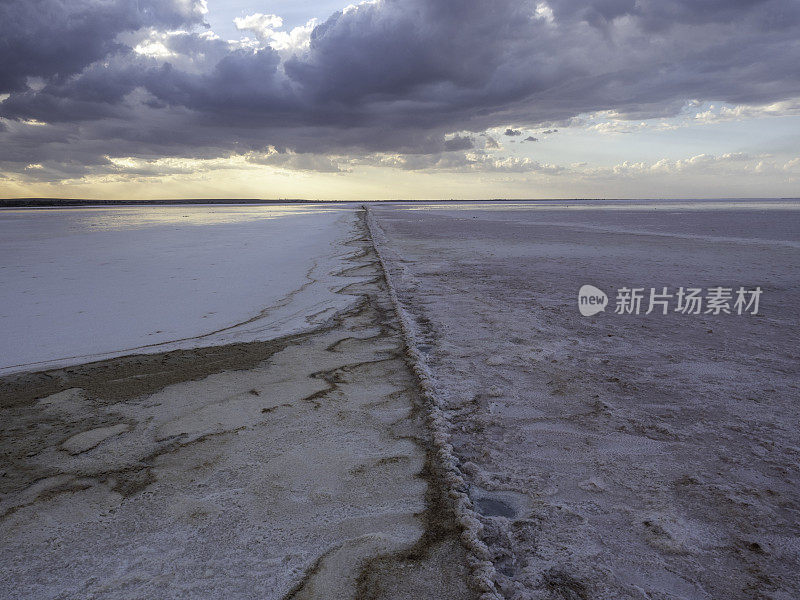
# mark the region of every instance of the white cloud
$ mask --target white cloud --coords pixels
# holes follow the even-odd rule
[[[780,164],[770,155],[751,155],[746,153],[736,152],[716,155],[705,153],[682,159],[670,159],[664,158],[653,162],[641,161],[624,161],[609,168],[596,168],[588,167],[579,171],[588,176],[607,176],[630,177],[649,175],[672,175],[681,174],[712,175],[716,176],[728,174],[761,173],[771,172],[780,168]]]
[[[175,0],[176,7],[188,16],[195,14],[206,15],[208,12],[207,0]]]
[[[398,169],[408,171],[419,171],[460,173],[479,172],[518,173],[522,174],[531,173],[556,174],[564,172],[566,168],[552,164],[544,164],[526,157],[517,157],[509,156],[497,157],[482,150],[475,150],[466,152],[448,152],[436,154],[382,154],[374,156],[365,156],[350,158],[349,162],[354,165],[373,166]]]
[[[262,44],[268,45],[277,51],[290,52],[301,51],[309,46],[311,32],[320,22],[316,19],[310,19],[305,25],[296,27],[289,31],[281,31],[283,24],[283,19],[277,15],[258,13],[244,17],[233,19],[237,30],[252,32]],[[239,45],[246,47],[253,47],[253,41],[246,37]]]
[[[768,104],[760,105],[711,106],[706,110],[695,114],[694,119],[702,123],[713,123],[725,121],[735,121],[771,117],[800,116],[800,98]]]
[[[237,29],[241,31],[249,31],[255,34],[259,39],[268,40],[274,35],[276,29],[280,29],[283,25],[283,19],[277,15],[271,14],[256,13],[243,17],[238,17],[234,19],[234,23]]]
[[[613,120],[611,121],[604,121],[587,127],[587,131],[592,131],[601,134],[616,134],[633,133],[649,127],[646,122],[640,122],[636,123],[622,120]]]
[[[134,51],[139,54],[153,58],[168,58],[178,55],[167,48],[163,41],[154,39],[149,39],[140,43],[134,47]]]
[[[554,14],[552,9],[547,2],[538,2],[535,7],[534,18],[545,21],[546,23],[551,24],[554,22]]]
[[[316,18],[311,18],[305,25],[296,27],[289,32],[275,32],[270,41],[270,46],[274,49],[279,51],[290,52],[299,51],[308,48],[310,44],[310,37],[312,32],[319,22]]]
[[[379,4],[382,0],[363,0],[357,3],[346,6],[343,10],[343,14],[347,14],[357,12],[361,7],[366,6],[370,6]]]

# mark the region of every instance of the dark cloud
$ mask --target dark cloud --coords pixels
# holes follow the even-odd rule
[[[532,136],[528,136],[522,141],[529,142],[537,142],[538,140],[538,138]]]
[[[471,137],[459,136],[454,136],[452,139],[445,139],[444,146],[447,151],[466,150],[474,147],[474,142]]]
[[[470,135],[452,136],[452,132],[478,132],[512,122],[526,128],[564,122],[586,111],[613,110],[626,119],[674,115],[689,98],[755,104],[800,96],[796,65],[800,63],[800,4],[795,0],[552,0],[549,13],[528,0],[384,0],[336,13],[312,30],[309,46],[281,52],[266,46],[252,49],[203,35],[201,3],[182,0],[0,0],[0,93],[10,93],[0,109],[0,162],[7,167],[63,160],[71,174],[74,161],[102,169],[107,156],[224,156],[234,153],[261,153],[274,163],[304,164],[298,156],[311,153],[390,152],[434,156],[475,146]],[[163,52],[134,52],[133,46],[144,42],[158,44]],[[32,119],[49,123],[45,128],[24,123]],[[332,165],[310,162],[311,167],[334,170]],[[510,128],[504,133],[515,138],[522,131]],[[499,146],[487,137],[487,148]]]
[[[1,0],[0,9],[0,93],[24,89],[28,77],[63,78],[73,74],[121,49],[121,45],[116,39],[120,33],[153,26],[174,28],[203,22],[199,3],[170,0]]]
[[[558,129],[548,129],[541,132],[541,135],[548,135],[553,134],[558,132]]]
[[[580,20],[598,27],[607,26],[620,17],[632,17],[644,31],[666,31],[682,25],[730,24],[740,21],[743,17],[753,19],[753,24],[763,30],[775,31],[795,26],[800,12],[800,8],[796,2],[782,2],[773,0],[594,0],[560,0],[552,3],[557,21]]]

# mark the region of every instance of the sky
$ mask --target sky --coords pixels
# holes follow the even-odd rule
[[[6,0],[0,3],[0,197],[155,198],[302,198],[328,200],[487,198],[679,198],[800,196],[800,6],[798,0],[371,0],[354,4],[332,1],[261,0]]]

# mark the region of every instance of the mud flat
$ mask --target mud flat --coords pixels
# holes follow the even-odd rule
[[[470,502],[462,502],[460,517],[477,517],[481,526],[472,529],[488,550],[493,591],[509,600],[793,599],[800,597],[800,404],[800,354],[800,203],[676,203],[598,206],[587,203],[425,205],[369,207],[373,232],[430,392],[440,410],[439,432],[449,446],[453,474]],[[759,315],[666,314],[613,315],[613,290],[623,287],[762,287]],[[577,291],[586,283],[612,294],[610,310],[588,318],[578,314]]]
[[[362,220],[352,227],[350,266],[340,274],[353,278],[339,293],[351,295],[351,306],[312,331],[271,340],[118,358],[35,373],[9,375],[0,380],[0,453],[0,598],[16,598],[472,598],[466,556],[425,419],[427,409],[405,357],[404,339]]]

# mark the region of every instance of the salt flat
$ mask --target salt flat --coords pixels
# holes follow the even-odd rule
[[[347,299],[334,291],[347,282],[337,276],[349,252],[344,246],[354,210],[347,206],[289,205],[271,206],[192,206],[116,207],[54,209],[0,209],[0,374],[81,363],[127,354],[269,339],[318,324],[346,305]]]
[[[798,405],[800,317],[800,203],[782,202],[545,203],[385,205],[371,207],[376,241],[404,312],[410,316],[416,345],[448,423],[448,434],[491,552],[497,591],[508,599],[593,598],[612,599],[799,598],[797,573],[800,568],[800,409]],[[759,315],[667,314],[614,314],[614,291],[624,287],[728,286],[763,289]],[[583,284],[593,284],[611,295],[611,308],[592,317],[580,316],[576,295]]]
[[[3,249],[4,376],[0,378],[0,476],[0,597],[380,598],[611,599],[797,598],[800,563],[800,410],[797,405],[800,326],[800,202],[661,202],[424,203],[371,205],[368,220],[354,207],[189,207],[64,211],[0,211]],[[760,310],[754,314],[614,314],[614,292],[625,287],[761,287]],[[577,293],[587,283],[608,292],[612,306],[590,318],[579,315]]]
[[[411,600],[416,598],[471,599],[467,558],[457,539],[460,533],[445,496],[431,438],[424,424],[426,408],[403,355],[404,341],[370,241],[356,210],[341,224],[348,267],[333,274],[342,283],[335,292],[346,306],[323,324],[269,340],[128,356],[0,378],[0,598],[176,598],[357,599]]]

